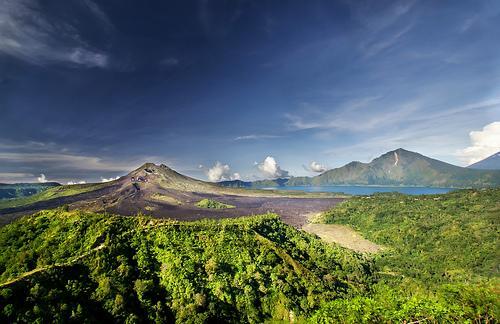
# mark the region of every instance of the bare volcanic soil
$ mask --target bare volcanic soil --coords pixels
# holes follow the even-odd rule
[[[343,200],[342,198],[300,198],[278,197],[252,197],[195,193],[185,193],[181,205],[173,205],[156,201],[142,199],[136,196],[129,198],[116,205],[112,205],[105,209],[102,196],[109,190],[104,189],[96,191],[68,197],[63,197],[37,203],[29,206],[6,209],[0,211],[2,224],[10,222],[14,219],[27,214],[33,213],[39,210],[55,208],[62,205],[68,205],[70,209],[80,209],[98,211],[105,211],[110,213],[130,216],[141,213],[159,218],[167,218],[185,221],[189,221],[207,218],[212,219],[229,218],[273,212],[279,215],[284,222],[298,228],[302,227],[307,222],[308,214],[322,212],[330,209]],[[224,203],[235,206],[235,208],[223,209],[209,209],[196,207],[196,202],[206,197]]]
[[[223,218],[231,218],[250,215],[262,214],[268,212],[272,212],[278,214],[284,222],[298,228],[304,225],[307,221],[307,215],[312,212],[322,212],[330,209],[344,199],[338,198],[300,198],[278,197],[252,197],[225,195],[218,195],[195,193],[190,193],[192,199],[178,206],[167,205],[163,205],[159,203],[152,204],[145,201],[140,202],[126,206],[123,203],[118,210],[112,208],[108,211],[125,215],[133,215],[142,210],[150,210],[145,213],[160,218],[169,218],[188,221],[206,218],[214,219]],[[209,209],[196,207],[195,203],[204,198],[208,198],[236,207],[225,209]]]
[[[213,219],[237,217],[272,212],[280,215],[283,221],[298,228],[306,223],[308,214],[321,212],[330,209],[344,199],[329,197],[312,197],[305,194],[297,197],[283,196],[272,192],[225,188],[184,176],[165,166],[148,163],[119,179],[111,182],[98,189],[68,196],[62,196],[40,201],[27,205],[0,210],[0,224],[6,224],[23,215],[30,214],[43,209],[50,209],[65,205],[70,209],[78,209],[97,212],[106,212],[129,216],[137,215],[139,213],[159,218],[167,218],[185,221],[189,221],[207,218]],[[199,201],[207,198],[236,207],[225,209],[217,209],[201,208],[196,205]]]

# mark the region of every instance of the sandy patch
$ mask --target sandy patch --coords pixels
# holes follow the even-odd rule
[[[315,234],[325,241],[331,243],[331,242],[336,243],[346,248],[363,253],[376,253],[383,249],[383,247],[372,242],[364,238],[357,232],[348,226],[336,224],[313,224],[305,224],[302,228],[304,231]]]

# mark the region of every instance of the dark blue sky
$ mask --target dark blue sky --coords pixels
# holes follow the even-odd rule
[[[184,173],[213,180],[235,177],[249,179],[287,175],[308,175],[355,160],[367,161],[387,151],[401,147],[460,165],[466,165],[500,150],[500,1],[442,1],[289,1],[286,6],[282,1],[85,1],[0,0],[0,182],[35,181],[42,174],[50,181],[96,181],[121,175],[146,161],[163,162]]]

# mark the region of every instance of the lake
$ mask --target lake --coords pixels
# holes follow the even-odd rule
[[[308,192],[341,192],[352,195],[368,195],[379,192],[397,192],[410,195],[431,194],[439,194],[446,193],[457,188],[445,188],[423,187],[401,187],[379,186],[290,186],[288,187],[268,187],[263,189],[282,190],[298,190]]]

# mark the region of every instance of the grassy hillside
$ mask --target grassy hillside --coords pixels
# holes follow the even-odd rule
[[[42,319],[53,321],[68,319],[78,321],[85,319],[95,320],[136,321],[140,318],[147,321],[178,322],[228,321],[233,322],[262,322],[268,319],[292,320],[312,315],[323,301],[363,293],[368,288],[371,277],[371,264],[361,256],[341,248],[327,245],[315,238],[282,223],[273,214],[232,220],[183,223],[139,217],[125,217],[56,210],[43,212],[22,219],[0,229],[0,322],[20,321],[33,322]]]
[[[0,200],[5,199],[10,199],[30,196],[38,193],[48,189],[52,187],[60,186],[60,184],[55,182],[49,182],[45,183],[26,183],[4,184],[0,184]]]
[[[97,183],[93,184],[69,185],[59,186],[53,187],[45,190],[33,195],[25,197],[21,197],[16,199],[0,200],[0,209],[16,207],[22,206],[26,206],[37,202],[44,201],[56,198],[71,196],[99,189],[104,187],[108,185],[108,183]]]
[[[463,321],[463,313],[479,322],[493,322],[499,315],[499,304],[500,216],[500,189],[464,190],[441,195],[417,196],[407,196],[399,194],[378,194],[374,196],[353,198],[339,205],[324,216],[323,222],[349,225],[374,242],[390,248],[375,259],[375,266],[378,271],[379,280],[370,296],[358,296],[352,299],[327,303],[315,316],[316,320],[325,322],[348,318],[354,322],[365,320],[375,321],[402,320],[396,314],[412,308],[423,318],[444,321]]]

